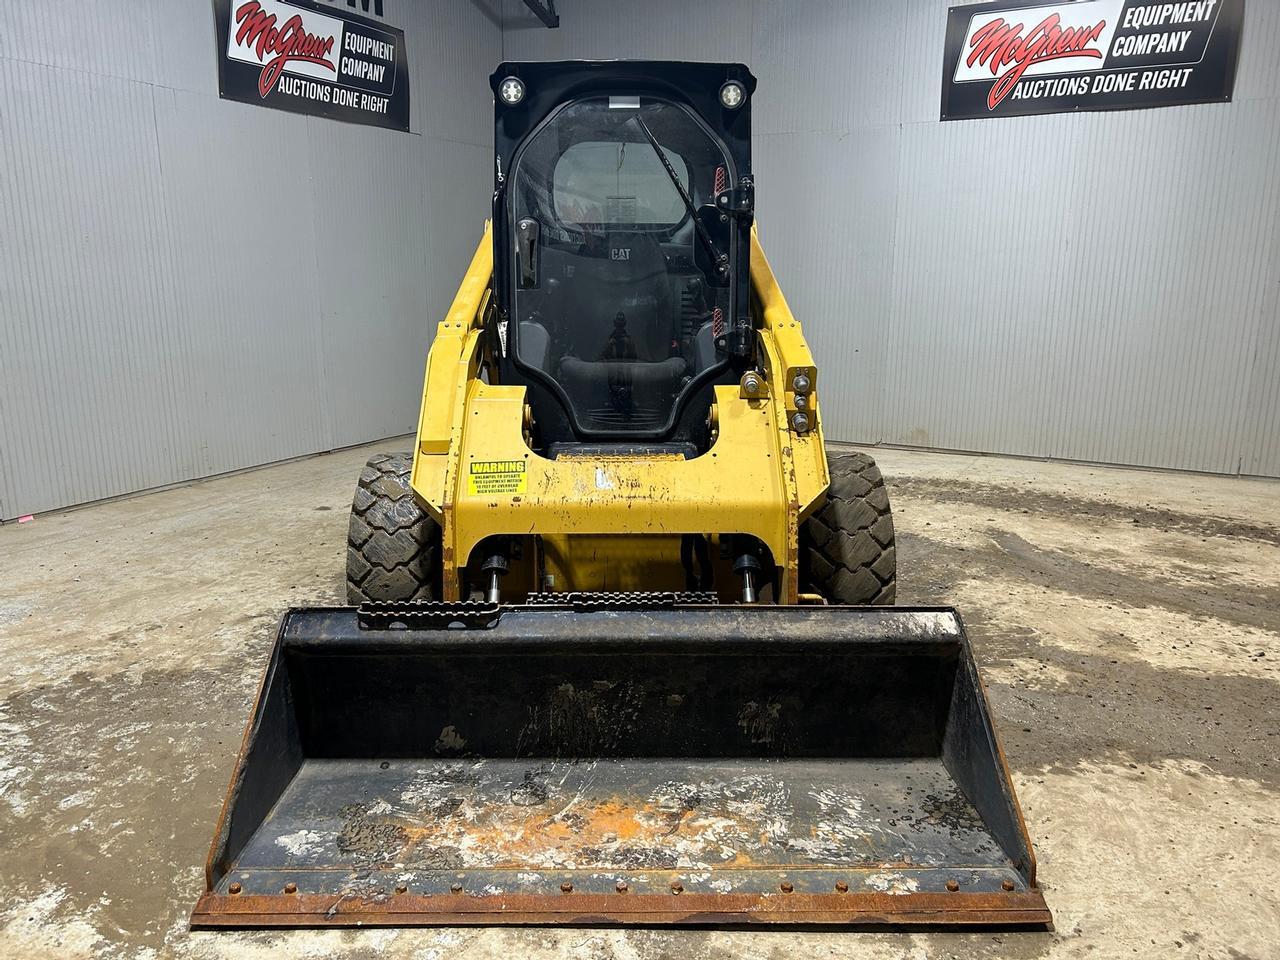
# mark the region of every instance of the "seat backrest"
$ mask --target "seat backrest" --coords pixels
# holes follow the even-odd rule
[[[581,359],[599,359],[614,329],[614,317],[621,312],[626,318],[626,332],[630,336],[639,360],[654,362],[668,358],[675,321],[671,283],[662,249],[652,233],[615,230],[589,237],[582,254],[567,258],[574,275],[563,278],[565,336],[574,353]]]

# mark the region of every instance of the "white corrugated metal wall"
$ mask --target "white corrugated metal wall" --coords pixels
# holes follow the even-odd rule
[[[480,235],[491,189],[491,98],[486,78],[502,52],[497,1],[383,0],[385,21],[406,31],[411,78],[412,134],[352,125],[219,100],[211,0],[138,0],[131,2],[7,0],[0,4],[0,519],[412,431],[415,423],[426,350]]]
[[[0,18],[0,519],[377,438],[412,429],[427,339],[452,295],[486,212],[491,156],[489,70],[500,58],[637,57],[745,60],[762,80],[755,103],[761,234],[822,363],[822,397],[830,437],[1280,477],[1280,57],[1280,3],[1248,1],[1235,103],[1144,111],[939,124],[937,117],[945,0],[558,0],[563,27],[548,32],[514,0],[444,0],[384,0],[387,21],[407,30],[413,85],[413,135],[346,125],[218,100],[210,0],[139,0],[131,4],[5,0]],[[1009,200],[991,205],[993,186]]]
[[[761,80],[755,100],[755,165],[762,240],[821,363],[820,389],[827,432],[831,438],[1280,477],[1280,57],[1280,2],[1248,0],[1234,103],[940,124],[938,117],[947,0],[731,0],[630,3],[619,0],[558,0],[562,28],[546,32],[513,0],[506,0],[503,55],[509,59],[641,57],[745,61]]]

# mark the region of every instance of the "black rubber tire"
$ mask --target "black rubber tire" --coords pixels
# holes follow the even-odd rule
[[[818,593],[832,603],[889,605],[894,603],[896,592],[896,555],[893,524],[889,502],[880,471],[871,457],[860,452],[828,456],[830,483],[826,503],[802,525],[800,532],[800,566],[802,591]]]
[[[438,596],[441,578],[441,533],[439,527],[419,503],[410,486],[411,454],[379,454],[371,458],[361,473],[353,501],[349,524],[347,563],[347,591],[349,603],[358,604],[367,600],[431,600]]]

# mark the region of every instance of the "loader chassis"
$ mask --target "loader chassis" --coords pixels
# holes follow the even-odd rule
[[[534,453],[524,439],[525,387],[482,382],[479,375],[489,335],[485,320],[492,315],[492,242],[486,232],[447,318],[441,322],[430,352],[411,484],[443,529],[443,600],[459,599],[466,585],[463,573],[476,547],[487,538],[536,530],[543,537],[591,535],[650,536],[654,555],[646,568],[673,567],[672,538],[684,534],[750,534],[766,546],[779,566],[780,601],[796,603],[798,526],[827,490],[828,476],[816,395],[810,392],[807,410],[814,418],[811,430],[799,435],[788,427],[795,410],[795,391],[781,390],[778,396],[746,397],[738,384],[714,386],[718,436],[708,452],[691,460],[664,454],[547,458]],[[791,384],[801,374],[816,382],[814,361],[755,236],[750,237],[752,294],[757,306],[759,351],[767,383]],[[614,581],[594,581],[593,589],[628,590],[657,588],[640,561],[614,571]],[[473,484],[473,463],[505,475],[511,463],[526,464],[506,493],[495,494]]]
[[[466,599],[478,585],[477,569],[493,552],[505,572],[500,595],[509,601],[564,587],[616,591],[675,589],[690,585],[689,538],[717,569],[705,578],[725,600],[738,599],[743,551],[776,602],[795,603],[800,598],[799,527],[821,501],[829,482],[816,388],[818,370],[754,233],[749,101],[728,108],[719,100],[723,84],[735,84],[749,98],[756,81],[741,64],[617,63],[503,64],[492,76],[496,114],[494,217],[431,349],[410,483],[441,531],[441,599]],[[508,104],[503,95],[512,83],[521,84],[522,99]]]

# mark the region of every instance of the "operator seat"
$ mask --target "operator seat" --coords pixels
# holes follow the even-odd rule
[[[653,362],[668,359],[675,315],[669,275],[661,247],[653,234],[636,231],[613,231],[589,237],[578,255],[570,258],[575,274],[564,284],[564,337],[570,346],[572,355],[584,361],[600,359],[617,313],[623,313],[627,321],[627,330],[635,346],[638,360]]]
[[[676,319],[671,282],[664,255],[655,234],[632,230],[614,230],[589,237],[580,256],[574,258],[574,278],[565,284],[564,324],[569,351],[560,363],[557,378],[574,402],[580,421],[590,422],[597,430],[620,418],[632,425],[660,426],[667,419],[671,400],[680,389],[688,367],[683,357],[671,355]],[[611,359],[619,355],[610,340],[618,314],[623,315],[631,359]],[[625,381],[635,404],[626,410],[618,409],[619,384]]]

